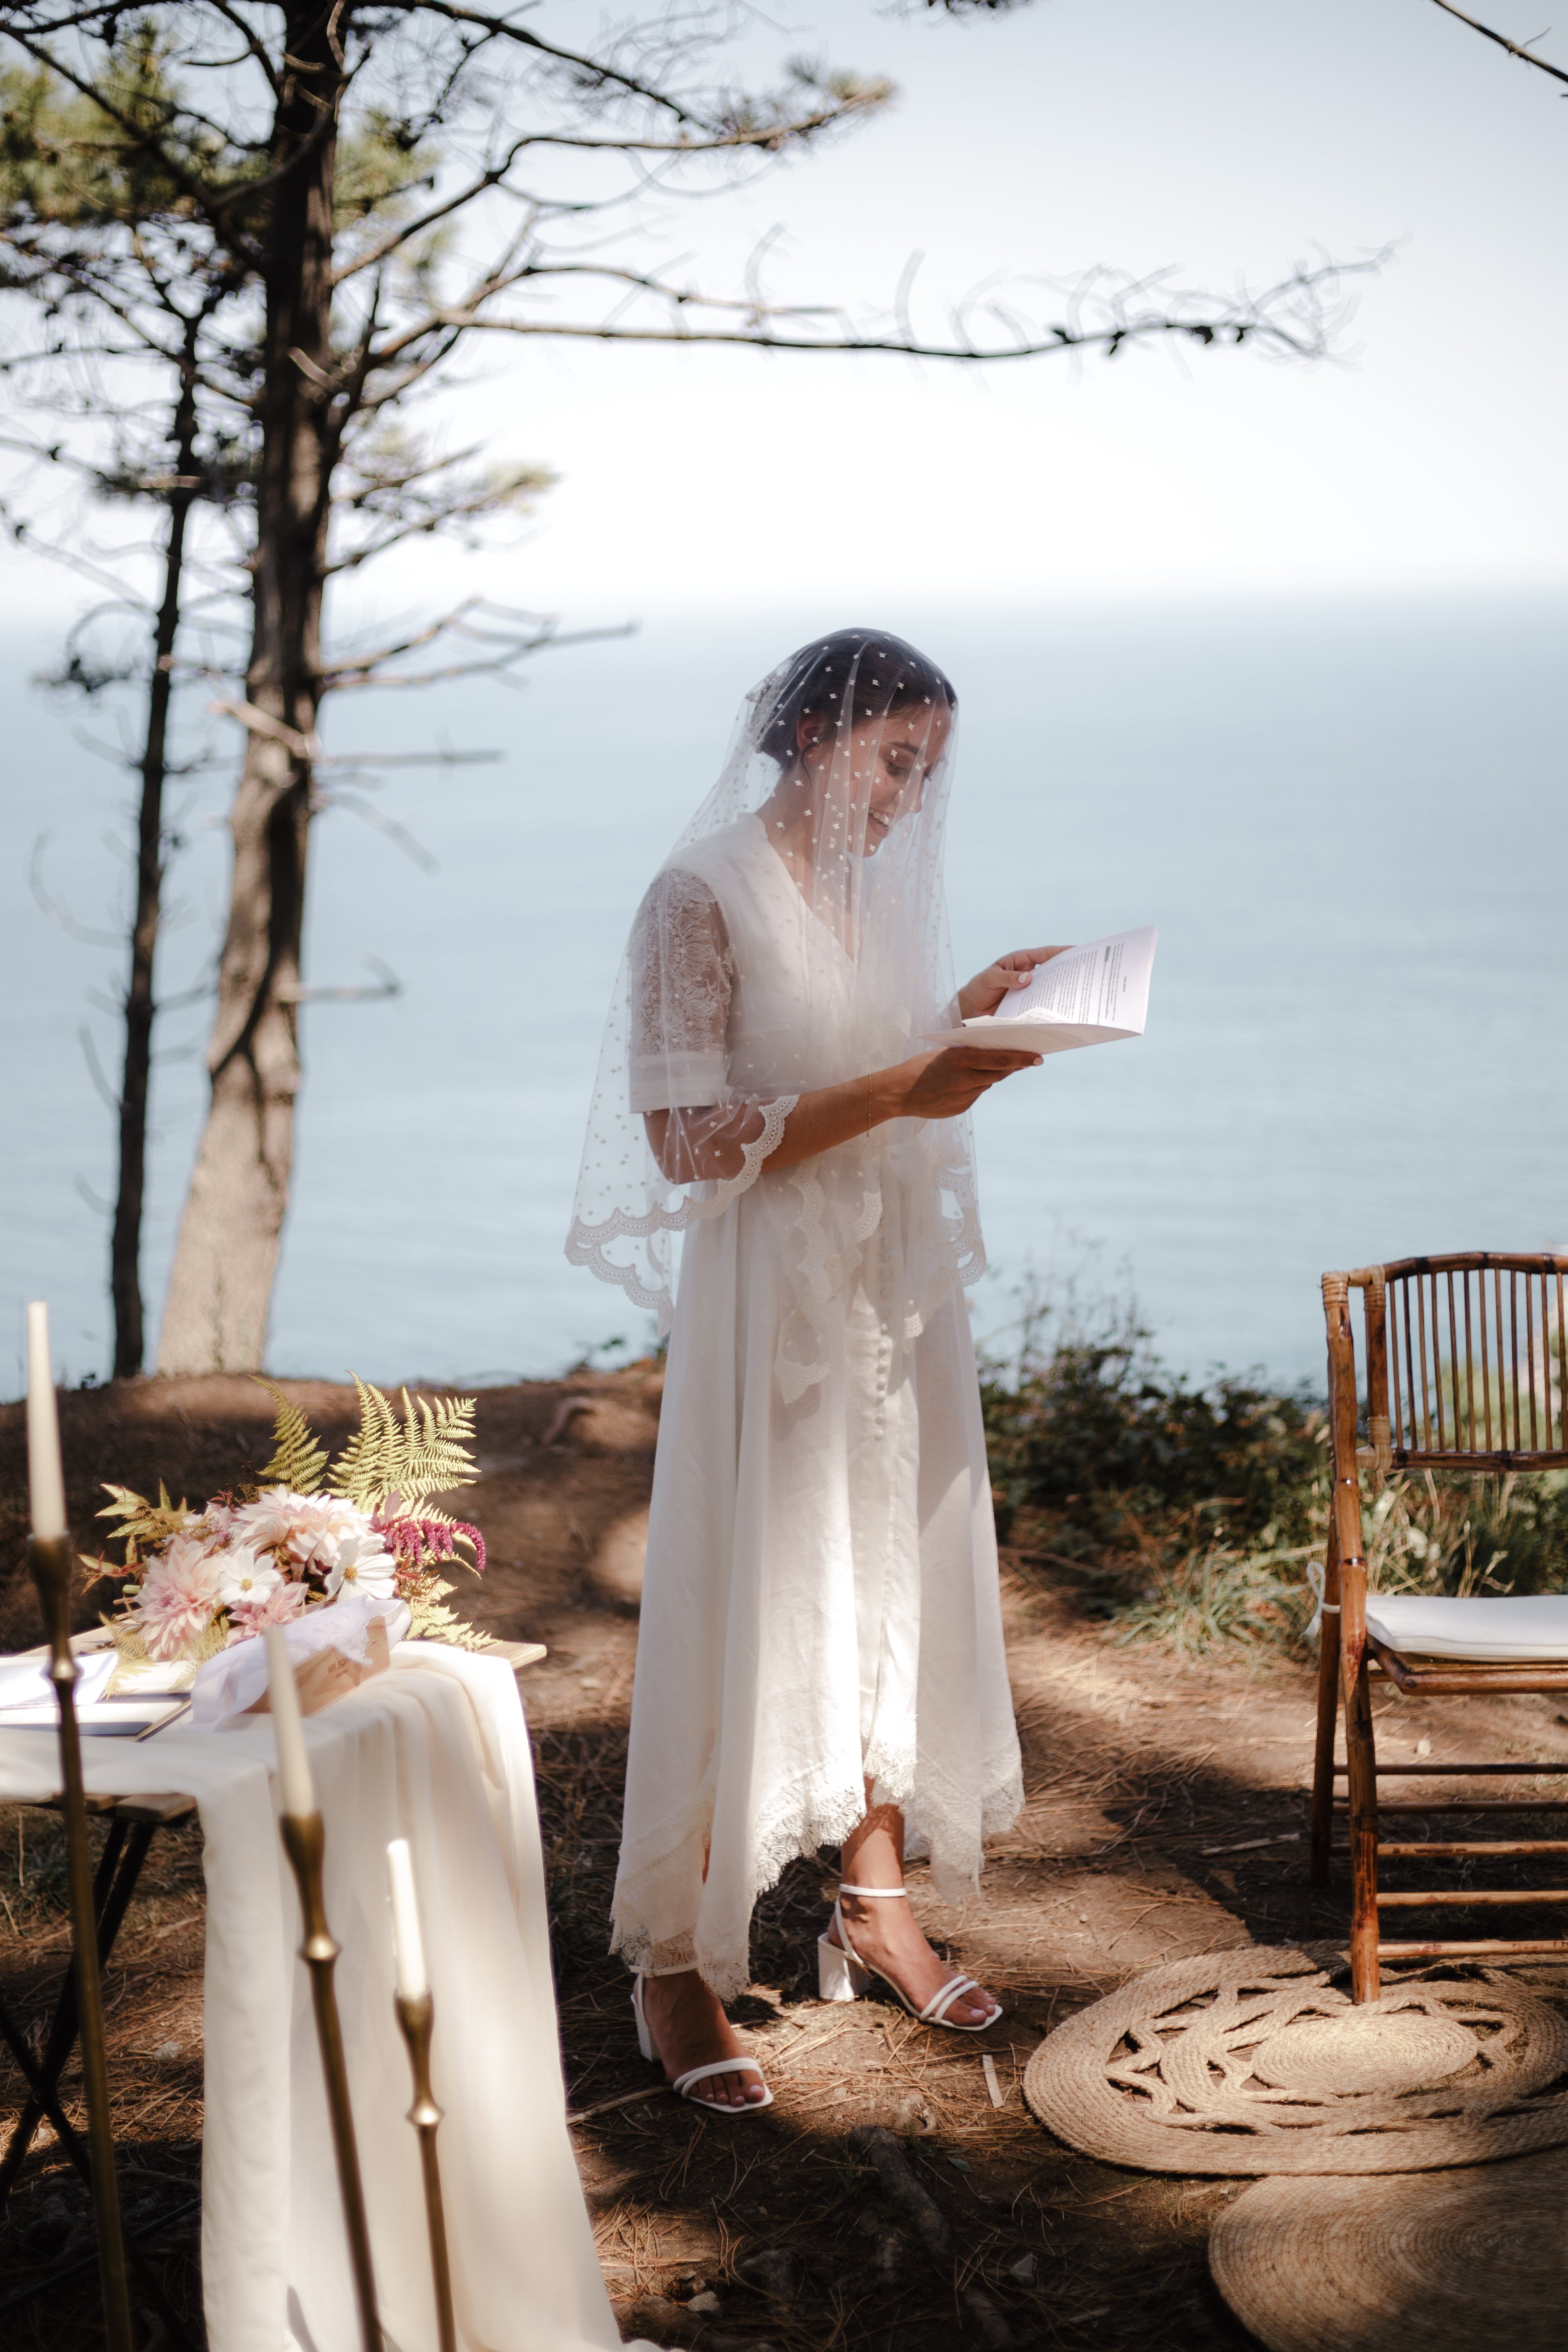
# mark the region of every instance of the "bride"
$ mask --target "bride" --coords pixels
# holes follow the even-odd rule
[[[681,2095],[734,2116],[769,2104],[760,2065],[743,2053],[721,2006],[748,1983],[751,1911],[793,1857],[839,1845],[844,1882],[818,1955],[823,1998],[852,1999],[875,1972],[925,2022],[979,2032],[1002,2014],[993,1996],[942,1965],[902,1902],[904,1855],[928,1855],[936,1891],[956,1901],[977,1887],[984,1837],[1015,1820],[1023,1798],[999,1613],[995,1551],[976,1374],[962,1288],[984,1268],[966,1113],[981,1093],[1038,1055],[926,1045],[926,1034],[994,1010],[1054,948],[1006,954],[954,993],[950,974],[941,866],[957,697],[936,666],[896,636],[847,628],[795,653],[749,696],[723,773],[654,879],[636,919],[612,1004],[567,1254],[659,1314],[670,1338],[645,1576],[613,1942],[632,1965],[638,2039]],[[676,1303],[670,1238],[683,1235]]]

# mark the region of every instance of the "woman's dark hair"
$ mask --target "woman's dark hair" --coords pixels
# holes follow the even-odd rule
[[[957,708],[956,691],[941,669],[905,641],[882,631],[847,627],[802,647],[784,665],[781,682],[758,735],[758,749],[784,767],[795,758],[798,748],[798,722],[803,717],[821,715],[837,726],[847,718],[850,726],[913,705],[942,700],[950,709]],[[850,705],[847,715],[842,708],[847,689]]]

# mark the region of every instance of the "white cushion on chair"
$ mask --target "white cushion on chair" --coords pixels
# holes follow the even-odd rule
[[[1568,1660],[1568,1594],[1526,1597],[1460,1599],[1369,1592],[1365,1600],[1368,1632],[1397,1653],[1486,1661],[1523,1660]]]

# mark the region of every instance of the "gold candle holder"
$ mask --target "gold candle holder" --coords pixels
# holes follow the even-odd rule
[[[323,1892],[324,1825],[319,1811],[307,1815],[283,1814],[280,1819],[281,1837],[295,1874],[304,1927],[300,1953],[310,1973],[314,2012],[356,2295],[363,2352],[383,2352],[368,2229],[334,1982],[335,1962],[341,1949],[327,1927]]]
[[[433,1999],[428,1990],[416,1997],[395,1994],[396,2014],[408,2049],[415,2097],[407,2116],[418,2137],[438,2328],[440,2352],[458,2352],[450,2271],[436,2137],[444,2113],[433,2097],[430,2075],[430,2052],[433,2024]]]
[[[78,2031],[89,2122],[89,2145],[100,2272],[109,2352],[133,2352],[126,2264],[110,2111],[102,2000],[89,1830],[75,1692],[79,1670],[69,1642],[69,1597],[73,1555],[69,1535],[48,1538],[28,1537],[28,1559],[50,1645],[48,1674],[58,1701],[62,1793],[79,2019]]]

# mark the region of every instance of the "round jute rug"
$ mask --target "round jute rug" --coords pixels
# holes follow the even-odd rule
[[[1568,2143],[1568,2017],[1498,1970],[1451,1965],[1430,1968],[1388,1985],[1379,2001],[1356,2008],[1315,1956],[1294,1948],[1245,1948],[1156,1966],[1062,2024],[1035,2051],[1025,2074],[1025,2094],[1037,2116],[1070,2147],[1110,2162],[1177,2174],[1394,2174],[1481,2163]]]
[[[1512,2352],[1559,2352],[1568,2321],[1568,2153],[1562,2149],[1480,2168],[1365,2179],[1273,2179],[1248,2189],[1216,2221],[1210,2239],[1210,2265],[1220,2292],[1245,2325],[1272,2352],[1470,2352],[1496,2344]]]

